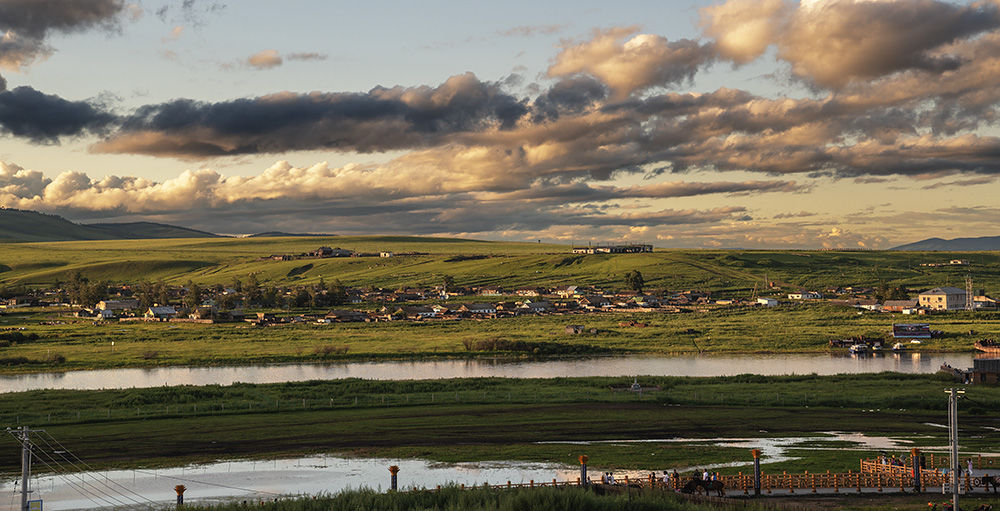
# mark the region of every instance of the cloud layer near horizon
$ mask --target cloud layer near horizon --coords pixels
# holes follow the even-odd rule
[[[428,232],[503,232],[576,227],[576,233],[608,226],[639,230],[658,225],[719,225],[750,221],[754,216],[743,206],[684,209],[661,208],[664,199],[714,194],[803,193],[818,176],[878,180],[890,175],[923,179],[954,176],[954,180],[928,186],[958,186],[990,183],[1000,172],[1000,138],[992,135],[1000,102],[1000,8],[995,0],[957,4],[936,0],[815,0],[798,3],[781,0],[730,0],[701,10],[702,39],[673,39],[627,26],[594,31],[588,39],[564,41],[548,67],[543,85],[519,89],[523,76],[485,82],[471,73],[455,74],[438,85],[377,87],[365,92],[283,92],[219,102],[178,99],[117,113],[92,102],[67,100],[25,87],[0,92],[0,132],[49,145],[67,137],[98,137],[89,147],[93,153],[145,155],[203,163],[214,158],[320,150],[350,153],[407,152],[382,164],[297,168],[281,162],[250,178],[225,177],[213,170],[192,170],[162,182],[115,176],[97,180],[70,171],[50,180],[9,163],[0,174],[0,202],[12,206],[89,215],[171,215],[186,211],[260,211],[262,216],[312,208],[345,218],[386,213],[385,225],[405,228],[405,218],[420,219]],[[715,66],[740,66],[771,57],[780,65],[778,74],[809,90],[797,96],[767,97],[734,88],[686,92],[698,75]],[[42,44],[47,32],[100,28],[113,24],[124,8],[123,2],[90,0],[104,11],[37,26],[14,16],[0,45],[0,57],[23,66],[44,54],[20,48],[26,40]],[[681,181],[675,175],[731,171],[759,173],[762,179]],[[249,56],[246,66],[273,69],[285,61],[275,49]],[[813,230],[813,243],[839,242],[846,230]],[[652,182],[642,186],[621,186],[608,182],[632,174]],[[320,54],[288,54],[287,59],[321,60]],[[521,211],[518,219],[504,218],[504,211]],[[852,244],[869,244],[876,239],[851,239]]]

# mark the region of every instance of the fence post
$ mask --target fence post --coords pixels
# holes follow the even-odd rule
[[[760,453],[761,453],[759,449],[752,449],[751,451],[754,461],[754,492],[755,496],[759,496],[761,488]]]
[[[397,491],[397,475],[399,471],[399,467],[395,465],[391,465],[388,469],[391,475],[390,486],[391,491]]]
[[[881,478],[882,474],[883,473],[879,472],[876,475],[876,479],[878,488],[878,492],[882,492],[883,490],[882,477]]]
[[[911,461],[913,482],[913,486],[916,492],[919,492],[921,487],[921,468],[919,460],[920,460],[920,450],[914,447],[911,451]]]
[[[529,483],[530,488],[534,488],[534,482],[532,478]]]
[[[816,478],[815,474],[810,474],[811,482],[811,490],[812,494],[817,492],[816,487]]]
[[[792,481],[792,478],[788,476],[787,471],[783,471],[782,475],[785,482],[788,486],[789,490],[789,493],[794,493],[794,485]]]
[[[840,482],[839,479],[839,473],[835,473],[834,476],[834,491],[835,493],[839,493]]]

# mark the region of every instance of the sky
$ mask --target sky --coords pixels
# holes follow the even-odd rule
[[[272,231],[348,234],[410,234],[561,243],[642,242],[665,248],[882,249],[931,237],[998,236],[1000,153],[1000,0],[738,0],[487,2],[351,2],[308,0],[0,0],[0,206],[46,212],[84,223],[154,221],[233,235]]]

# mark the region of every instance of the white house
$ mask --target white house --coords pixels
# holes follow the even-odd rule
[[[793,300],[802,300],[819,299],[823,297],[820,293],[809,291],[802,291],[800,292],[792,293],[788,294],[788,299]]]
[[[757,300],[757,304],[769,307],[777,306],[780,303],[776,299],[768,297],[758,297]]]

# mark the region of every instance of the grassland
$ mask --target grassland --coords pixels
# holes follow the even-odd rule
[[[267,457],[328,452],[362,456],[417,457],[440,461],[517,460],[574,464],[578,454],[589,454],[595,468],[651,470],[747,460],[747,449],[715,445],[713,439],[817,436],[833,430],[903,438],[917,446],[942,448],[946,443],[944,431],[935,425],[946,421],[943,389],[949,383],[937,376],[880,374],[874,375],[770,377],[751,376],[708,378],[643,377],[644,383],[658,388],[637,394],[623,390],[631,382],[625,378],[545,379],[469,379],[389,382],[342,380],[260,385],[190,386],[98,391],[40,391],[0,394],[0,424],[40,426],[91,465],[125,467],[164,465],[237,457]],[[1000,416],[1000,387],[970,387],[962,406],[963,450],[1000,453]],[[858,459],[874,454],[842,441],[825,445],[805,444],[794,447],[801,458],[765,465],[766,471],[856,470]],[[0,457],[0,473],[18,470],[16,455]],[[0,452],[16,452],[17,446],[10,436],[0,438]]]
[[[481,241],[441,238],[369,236],[365,237],[321,237],[82,241],[42,243],[0,244],[0,285],[47,286],[66,279],[77,270],[92,280],[114,282],[163,281],[180,285],[190,280],[200,284],[230,283],[254,274],[262,284],[308,284],[339,279],[346,285],[396,287],[440,284],[442,275],[450,275],[462,286],[500,284],[509,287],[571,285],[596,285],[621,289],[624,272],[640,270],[650,288],[681,290],[691,288],[748,295],[753,286],[766,278],[788,286],[816,289],[848,285],[877,286],[883,283],[921,289],[944,285],[963,287],[965,276],[971,273],[978,288],[1000,291],[1000,253],[782,251],[665,250],[644,254],[572,255],[568,245]],[[276,261],[260,259],[271,254],[299,254],[323,245],[370,253],[385,251],[424,254],[383,258],[374,257]],[[953,258],[968,259],[972,266],[924,267],[920,263],[941,263]],[[297,271],[307,264],[312,264],[306,271]],[[455,256],[479,256],[483,258],[460,258]]]
[[[526,353],[469,352],[465,341],[494,338],[520,342],[537,347],[540,355],[665,354],[693,353],[714,354],[781,352],[829,352],[829,339],[861,335],[889,337],[891,324],[900,317],[881,313],[863,313],[851,308],[814,304],[777,308],[707,309],[684,313],[611,313],[484,320],[318,324],[294,324],[257,328],[244,323],[205,324],[128,322],[124,323],[98,323],[68,318],[62,313],[44,310],[11,313],[0,318],[0,328],[24,328],[23,334],[38,334],[38,340],[0,347],[0,373],[51,371],[121,367],[148,367],[178,365],[227,365],[257,363],[301,363],[365,359],[431,357],[522,356]],[[922,317],[943,334],[914,348],[925,351],[970,351],[973,341],[985,337],[1000,337],[1000,313],[958,313]],[[568,324],[584,324],[588,333],[574,335],[564,332]],[[630,321],[642,323],[647,327],[622,326]]]

